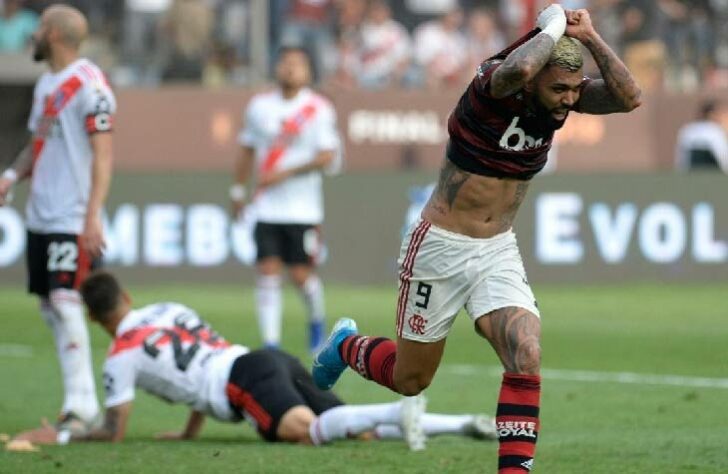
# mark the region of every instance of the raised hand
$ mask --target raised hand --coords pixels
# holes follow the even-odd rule
[[[565,35],[576,39],[584,43],[588,42],[594,35],[595,31],[588,11],[584,9],[577,10],[565,10],[567,22],[565,33]]]
[[[552,21],[559,18],[564,16],[564,10],[562,6],[558,4],[551,4],[551,5],[543,9],[539,14],[537,18],[536,26],[542,30]]]

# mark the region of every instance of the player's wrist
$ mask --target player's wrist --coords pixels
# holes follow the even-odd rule
[[[19,177],[17,172],[16,170],[12,168],[8,168],[2,173],[1,177],[11,182],[11,183],[15,183],[17,182]]]
[[[71,439],[72,434],[70,430],[61,430],[57,432],[56,443],[59,445],[65,445],[69,443]]]
[[[239,183],[236,183],[229,187],[229,197],[231,201],[236,202],[243,202],[247,196],[247,192],[245,186]]]
[[[598,43],[602,39],[596,31],[597,30],[593,30],[586,33],[582,38],[578,38],[585,47],[589,48],[593,46]]]
[[[537,19],[536,26],[541,29],[542,32],[548,35],[556,42],[562,37],[566,29],[567,23],[566,14],[562,6],[558,4],[553,4],[540,12]]]
[[[96,226],[100,225],[101,219],[100,212],[89,209],[87,212],[86,217],[84,221],[84,225],[86,229]]]
[[[561,17],[557,16],[552,19],[542,28],[542,32],[546,34],[552,38],[555,44],[563,36],[566,29],[567,24],[565,16]]]

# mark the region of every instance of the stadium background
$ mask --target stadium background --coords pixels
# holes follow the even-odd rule
[[[677,128],[692,119],[703,97],[725,97],[728,88],[728,1],[676,1],[564,0],[564,6],[589,8],[602,35],[644,74],[645,104],[633,114],[602,117],[573,116],[559,135],[549,174],[537,177],[516,225],[529,276],[544,311],[545,428],[537,459],[537,472],[727,472],[728,419],[725,410],[728,361],[725,290],[728,279],[728,188],[723,174],[675,174],[673,153]],[[352,313],[369,330],[390,334],[395,295],[395,261],[407,209],[433,179],[441,161],[445,120],[472,69],[465,63],[456,75],[437,72],[412,57],[405,76],[382,83],[361,82],[347,65],[353,39],[362,24],[360,1],[202,0],[69,1],[88,14],[93,32],[85,52],[108,72],[120,104],[115,136],[115,176],[108,207],[110,264],[137,294],[140,303],[172,298],[196,308],[228,337],[255,346],[257,338],[250,287],[252,271],[237,259],[226,197],[242,109],[250,95],[269,86],[270,63],[279,44],[301,34],[317,56],[319,87],[333,99],[346,145],[345,173],[326,180],[328,261],[323,268],[330,319]],[[201,447],[176,448],[151,442],[153,432],[182,425],[181,413],[142,397],[128,446],[114,448],[117,472],[157,472],[163,458],[172,463],[189,454],[191,460],[179,470],[199,470],[212,460],[223,467],[248,463],[248,472],[306,472],[300,465],[323,466],[324,473],[341,471],[336,456],[351,456],[384,472],[487,472],[494,465],[495,447],[436,439],[423,457],[405,456],[399,445],[331,448],[313,453],[296,448],[260,447],[249,429],[208,426]],[[0,432],[12,432],[33,424],[56,409],[60,387],[51,341],[30,297],[24,294],[22,206],[26,187],[21,187],[13,207],[0,208],[0,380],[0,412]],[[461,317],[437,381],[428,391],[432,407],[443,411],[494,411],[497,362]],[[30,62],[27,47],[0,53],[0,167],[8,164],[23,144],[33,82],[42,69]],[[468,27],[475,8],[485,7],[492,21],[488,45],[506,43],[530,25],[540,1],[464,1],[463,45],[479,44]],[[73,471],[99,472],[109,455],[102,447],[72,447],[29,458],[0,452],[0,472],[42,471],[68,467]],[[404,0],[391,2],[393,17],[415,38],[421,25],[439,21],[455,1]],[[284,346],[303,357],[303,311],[292,294],[288,294]],[[388,392],[346,377],[340,391],[352,403],[390,400]],[[95,364],[101,363],[107,338],[94,329]],[[643,23],[629,29],[633,8],[644,9]],[[53,1],[25,1],[23,6],[37,12]]]

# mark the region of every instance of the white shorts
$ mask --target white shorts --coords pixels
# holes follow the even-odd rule
[[[478,239],[447,231],[420,219],[413,224],[402,243],[398,264],[400,273],[396,328],[397,335],[405,339],[424,342],[435,342],[447,336],[457,314],[464,307],[473,321],[486,314],[503,307],[521,307],[540,317],[535,299],[527,280],[515,235],[511,230],[487,239]]]

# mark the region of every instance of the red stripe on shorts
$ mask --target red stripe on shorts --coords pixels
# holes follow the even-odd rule
[[[431,225],[429,222],[423,220],[417,227],[412,234],[407,253],[403,262],[402,269],[400,273],[400,292],[398,300],[398,305],[396,327],[396,332],[398,336],[402,335],[404,319],[407,304],[410,285],[410,279],[412,275],[415,258],[424,239]]]
[[[230,402],[237,408],[243,410],[252,416],[261,431],[268,431],[272,423],[272,417],[267,412],[253,397],[250,393],[229,382],[226,387],[226,393]]]

